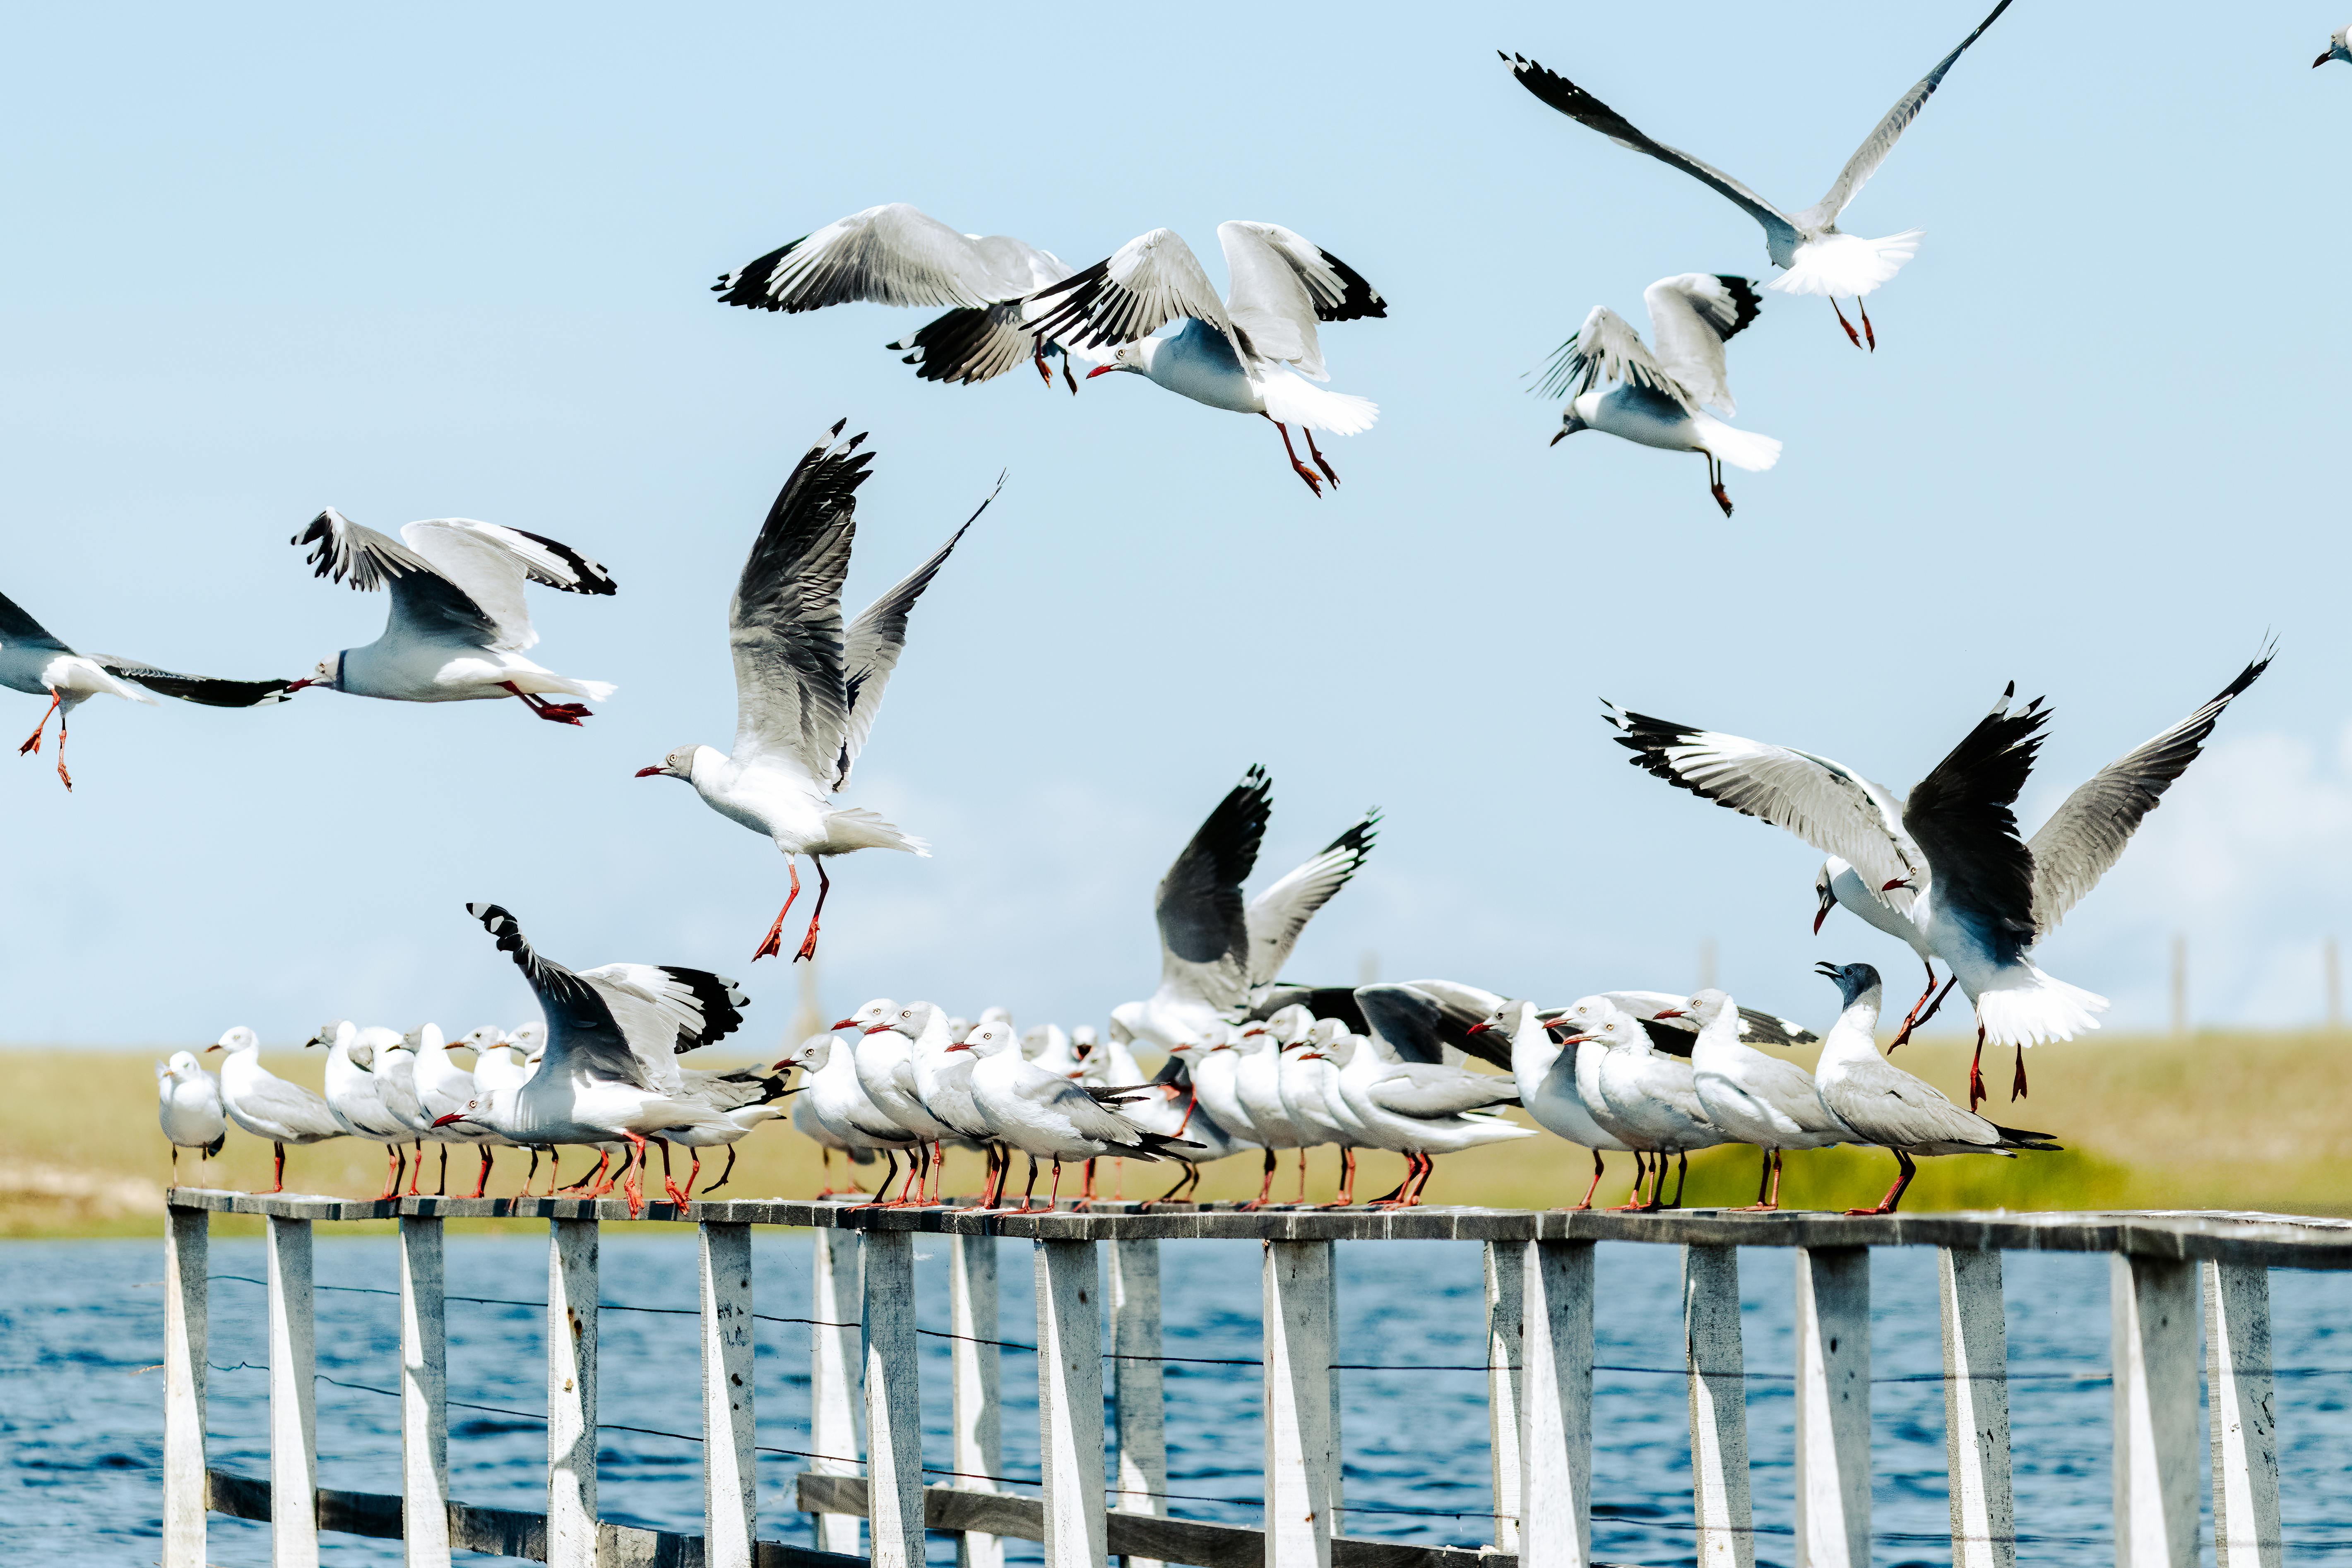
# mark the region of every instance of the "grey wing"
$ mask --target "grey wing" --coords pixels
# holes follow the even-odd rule
[[[721,276],[713,289],[724,304],[795,313],[853,300],[899,306],[976,306],[1021,294],[1027,280],[1006,271],[985,241],[960,233],[905,203],[877,205],[836,221]]]
[[[1228,220],[1217,230],[1228,266],[1227,310],[1233,323],[1264,358],[1288,363],[1313,380],[1328,380],[1316,329],[1317,322],[1385,316],[1385,301],[1360,274],[1303,237],[1278,225]]]
[[[534,991],[547,1020],[548,1040],[540,1071],[586,1071],[646,1090],[655,1089],[644,1057],[623,1030],[602,990],[565,966],[539,955],[524,937],[511,913],[495,903],[467,904],[467,910],[494,938],[499,950],[509,954]],[[674,1075],[674,1062],[664,1058]]]
[[[1381,984],[1357,988],[1353,996],[1371,1031],[1408,1063],[1434,1066],[1444,1063],[1444,1047],[1450,1047],[1508,1069],[1508,1043],[1495,1032],[1470,1033],[1471,1028],[1493,1015],[1505,1000],[1498,995],[1458,983],[1434,980]]]
[[[608,573],[598,563],[568,546],[539,535],[469,519],[453,518],[415,521],[403,527],[402,539],[441,576],[456,585],[498,626],[496,647],[520,652],[539,640],[530,623],[524,591],[527,583],[592,595],[612,595],[617,587]]]
[[[771,1094],[772,1082],[751,1071],[741,1069],[725,1072],[685,1068],[680,1071],[681,1098],[723,1113],[751,1105],[762,1104],[778,1096]]]
[[[1821,201],[1795,216],[1800,225],[1816,232],[1832,225],[1888,155],[1906,129],[1915,120],[1952,65],[2007,9],[2011,0],[2000,0],[1992,11],[1927,75],[1895,102],[1848,161]]]
[[[902,363],[916,367],[919,380],[969,384],[992,379],[1034,359],[1044,338],[1028,324],[1026,301],[1017,300],[952,310],[929,321],[908,337],[885,346],[903,353]]]
[[[258,1117],[276,1123],[302,1137],[320,1139],[346,1135],[341,1124],[336,1121],[323,1098],[302,1087],[272,1076],[261,1079],[251,1092],[239,1097],[239,1107]]]
[[[1742,1075],[1768,1092],[1772,1103],[1806,1131],[1818,1134],[1838,1134],[1852,1131],[1822,1103],[1814,1076],[1797,1063],[1781,1058],[1766,1057],[1747,1063]]]
[[[2270,646],[2229,685],[2179,722],[2115,762],[2074,792],[2028,843],[2032,861],[2032,915],[2037,937],[2047,934],[2114,864],[2140,823],[2199,754],[2225,708],[2265,671],[2276,651]]]
[[[1001,474],[995,489],[946,542],[922,564],[869,605],[847,630],[843,657],[847,717],[831,788],[837,792],[845,787],[856,761],[871,732],[886,685],[905,647],[909,612],[968,530],[1001,492],[1005,475]]]
[[[1397,1065],[1369,1086],[1369,1096],[1381,1108],[1400,1115],[1425,1119],[1434,1119],[1519,1103],[1517,1091],[1513,1079],[1471,1073],[1458,1068],[1408,1062]]]
[[[1959,1108],[1932,1086],[1880,1058],[1854,1063],[1833,1086],[1824,1086],[1819,1097],[1830,1110],[1869,1141],[1887,1146],[1908,1148],[1936,1144],[1993,1147],[2000,1142],[2000,1131],[1991,1123]]]
[[[1574,338],[1562,345],[1547,363],[1537,389],[1542,396],[1573,398],[1592,389],[1602,381],[1627,383],[1661,393],[1688,412],[1697,412],[1693,398],[1643,342],[1638,333],[1621,317],[1605,307],[1594,307]]]
[[[627,988],[656,1010],[674,1034],[669,1052],[679,1056],[720,1041],[737,1030],[743,1023],[741,1009],[750,1000],[735,980],[699,969],[622,963],[580,972],[583,979]]]
[[[1093,1097],[1081,1085],[1042,1072],[1034,1076],[1024,1076],[1018,1091],[1034,1101],[1066,1118],[1079,1135],[1103,1142],[1139,1147],[1143,1142],[1143,1130]]]
[[[1688,174],[1738,205],[1761,225],[1776,255],[1792,250],[1800,239],[1799,222],[1737,179],[1689,154],[1652,139],[1583,89],[1535,62],[1517,56],[1505,56],[1517,80],[1543,102],[1632,151],[1640,152]]]
[[[1737,276],[1691,273],[1656,280],[1643,291],[1655,343],[1655,358],[1675,386],[1697,405],[1716,406],[1727,415],[1736,414],[1736,405],[1728,389],[1725,343],[1754,321],[1760,310],[1760,297],[1748,279]]]
[[[1223,334],[1245,362],[1255,352],[1245,334],[1237,329],[1195,255],[1174,231],[1161,227],[1129,241],[1108,258],[1029,296],[1029,325],[1040,335],[1090,349],[1144,338],[1180,317],[1196,320]]]
[[[73,650],[51,634],[33,617],[4,595],[0,595],[0,645],[67,652]]]
[[[1160,880],[1155,899],[1155,913],[1163,952],[1162,986],[1198,997],[1221,1009],[1236,1009],[1245,1003],[1248,992],[1250,940],[1241,885],[1254,867],[1270,813],[1270,782],[1263,767],[1253,766],[1212,812]]]
[[[840,595],[854,543],[856,493],[866,480],[872,453],[858,451],[864,434],[836,445],[845,420],[803,457],[780,491],[751,547],[730,607],[730,638],[738,690],[738,727],[733,754],[739,762],[761,753],[786,753],[820,783],[836,775],[849,719]]]
[[[1286,875],[1249,901],[1245,913],[1250,945],[1249,983],[1253,988],[1274,983],[1307,922],[1352,877],[1370,852],[1381,814],[1370,810],[1310,859]]]
[[[138,684],[155,693],[202,705],[224,708],[246,708],[285,701],[291,697],[292,679],[242,680],[183,674],[159,669],[136,661],[108,655],[94,655],[92,658],[110,673]]]
[[[353,523],[331,507],[321,511],[291,543],[312,546],[307,559],[317,577],[348,584],[358,592],[389,589],[393,601],[388,625],[426,642],[452,642],[467,646],[495,646],[503,635],[495,616],[416,551],[380,532]]]

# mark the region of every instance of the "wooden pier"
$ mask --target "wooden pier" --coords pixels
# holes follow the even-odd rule
[[[273,1568],[311,1568],[321,1530],[402,1539],[410,1568],[440,1568],[461,1548],[581,1568],[920,1568],[927,1530],[957,1535],[959,1568],[1002,1568],[1003,1539],[1041,1542],[1046,1568],[1603,1568],[1591,1558],[1594,1243],[1618,1241],[1681,1247],[1696,1560],[1706,1568],[1754,1563],[1738,1279],[1740,1247],[1796,1248],[1796,1555],[1807,1568],[1866,1568],[1871,1558],[1869,1247],[1937,1248],[1953,1559],[1958,1568],[2005,1568],[2015,1562],[2001,1260],[2004,1251],[2103,1252],[2111,1258],[2116,1557],[2120,1568],[2192,1568],[2199,1561],[2199,1466],[2210,1466],[2219,1568],[2273,1568],[2282,1562],[2267,1270],[2352,1268],[2352,1221],[2221,1213],[1954,1214],[1851,1217],[1816,1213],[1305,1210],[1097,1204],[1024,1215],[763,1200],[648,1205],[642,1219],[698,1226],[706,1519],[700,1537],[625,1528],[599,1521],[595,1469],[598,1246],[602,1226],[632,1223],[618,1200],[434,1198],[372,1201],[177,1189],[168,1194],[164,1568],[204,1568],[207,1510],[270,1522]],[[1335,1243],[1475,1240],[1485,1244],[1495,1510],[1493,1544],[1482,1550],[1405,1545],[1344,1536],[1337,1394]],[[469,1507],[448,1496],[443,1222],[477,1216],[548,1220],[548,1497],[544,1514]],[[1264,1242],[1265,1526],[1258,1531],[1168,1517],[1160,1361],[1160,1244],[1207,1237]],[[310,1242],[318,1223],[399,1220],[403,1497],[319,1489]],[[817,1519],[817,1550],[755,1541],[751,1226],[815,1230],[811,1453],[795,1500]],[[204,1448],[208,1235],[212,1213],[266,1215],[271,1459],[268,1479],[208,1470]],[[1002,1494],[994,1237],[1033,1242],[1037,1308],[1040,1499]],[[955,1484],[923,1481],[912,1242],[922,1232],[950,1236]],[[1104,1402],[1107,1329],[1118,1471],[1107,1473]],[[2200,1453],[2200,1373],[2210,1416]]]

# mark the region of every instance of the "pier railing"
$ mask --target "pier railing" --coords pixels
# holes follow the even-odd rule
[[[2126,1568],[2189,1568],[2200,1561],[2200,1465],[2210,1468],[2219,1568],[2271,1568],[2282,1562],[2267,1270],[2352,1268],[2352,1222],[2210,1213],[1895,1215],[1537,1212],[1435,1207],[1386,1212],[1097,1205],[1020,1215],[769,1200],[650,1205],[644,1218],[698,1225],[706,1530],[699,1538],[603,1523],[597,1511],[597,1342],[600,1227],[629,1221],[620,1202],[553,1199],[358,1201],[178,1188],[168,1195],[164,1568],[204,1568],[207,1510],[269,1521],[273,1568],[315,1565],[321,1530],[401,1538],[411,1568],[437,1568],[458,1547],[579,1568],[704,1564],[710,1568],[920,1568],[928,1530],[955,1533],[960,1568],[1001,1568],[1004,1538],[1041,1542],[1046,1568],[1588,1568],[1591,1560],[1595,1244],[1605,1239],[1681,1247],[1696,1562],[1743,1568],[1755,1561],[1738,1286],[1740,1247],[1796,1249],[1796,1562],[1817,1568],[1865,1568],[1871,1560],[1870,1247],[1937,1248],[1953,1563],[1960,1568],[2005,1568],[2016,1561],[2001,1255],[2008,1250],[2106,1253],[2111,1258],[2115,1552]],[[1342,1532],[1335,1243],[1441,1239],[1485,1243],[1494,1509],[1492,1546],[1464,1550],[1351,1539]],[[543,1514],[470,1507],[449,1497],[443,1222],[475,1216],[548,1220],[547,1507]],[[1161,1402],[1160,1245],[1202,1237],[1263,1241],[1265,1516],[1259,1531],[1170,1517]],[[311,1246],[314,1225],[393,1217],[399,1221],[403,1494],[397,1498],[319,1489]],[[756,1540],[751,1226],[814,1228],[811,1419],[796,1502],[816,1518],[816,1551]],[[266,1215],[270,1458],[268,1479],[208,1469],[205,1449],[210,1215]],[[1003,1493],[995,1238],[1034,1243],[1041,1499]],[[954,1443],[943,1484],[928,1482],[921,1445],[913,1260],[919,1234],[949,1235]],[[1105,1367],[1118,1469],[1106,1471]],[[2200,1459],[2200,1373],[2210,1415]]]

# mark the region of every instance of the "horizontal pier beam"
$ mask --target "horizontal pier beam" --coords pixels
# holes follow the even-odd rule
[[[451,1503],[446,1506],[448,1544],[454,1548],[535,1562],[546,1562],[546,1521],[544,1514]],[[599,1568],[703,1568],[703,1537],[599,1522]],[[318,1489],[315,1493],[320,1531],[397,1541],[403,1534],[402,1500],[397,1496]],[[218,1469],[206,1470],[208,1509],[227,1517],[267,1522],[270,1517],[271,1483]],[[866,1559],[763,1541],[756,1543],[755,1568],[871,1568]]]
[[[1434,1206],[1391,1211],[1240,1210],[1231,1205],[1097,1204],[1028,1214],[963,1212],[942,1207],[888,1209],[844,1203],[748,1199],[646,1205],[641,1222],[748,1224],[864,1231],[968,1235],[1075,1242],[1204,1239],[1295,1241],[1469,1240],[1494,1242],[1617,1241],[1667,1245],[1802,1247],[1933,1247],[1971,1251],[2061,1251],[2306,1269],[2352,1269],[2352,1220],[2221,1211],[2008,1213],[2000,1211],[1860,1216],[1810,1211],[1763,1213],[1703,1209],[1656,1214],[1543,1211]],[[175,1187],[166,1197],[173,1207],[329,1222],[392,1219],[403,1215],[448,1218],[598,1219],[609,1225],[630,1222],[622,1200],[412,1198],[380,1201]]]

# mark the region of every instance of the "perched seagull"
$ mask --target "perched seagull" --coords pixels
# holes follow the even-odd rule
[[[974,1100],[998,1138],[1029,1155],[1029,1180],[1018,1213],[1030,1211],[1038,1160],[1050,1160],[1055,1166],[1047,1209],[1056,1206],[1061,1166],[1067,1162],[1091,1160],[1108,1154],[1150,1160],[1175,1139],[1144,1130],[1083,1087],[1024,1058],[1009,1024],[984,1024],[975,1028],[969,1038],[947,1047],[953,1052],[970,1052],[981,1058],[971,1078]]]
[[[2048,1134],[2001,1127],[1958,1107],[1925,1081],[1893,1066],[1878,1052],[1874,1033],[1881,1007],[1882,989],[1878,972],[1867,963],[1837,965],[1822,963],[1816,971],[1840,987],[1842,1014],[1826,1039],[1815,1073],[1820,1103],[1860,1141],[1889,1149],[1898,1161],[1898,1179],[1874,1209],[1848,1211],[1858,1214],[1893,1213],[1916,1173],[1916,1157],[1961,1153],[1996,1153],[2014,1158],[2013,1151],[2057,1152],[2062,1148]]]
[[[417,1108],[413,1094],[404,1095],[391,1079],[373,1070],[381,1036],[399,1037],[389,1030],[364,1030],[347,1019],[325,1025],[306,1045],[329,1047],[323,1082],[327,1106],[345,1134],[383,1144],[387,1156],[387,1183],[378,1201],[394,1198],[407,1162],[404,1145],[419,1138],[412,1118]]]
[[[752,960],[779,953],[784,920],[800,890],[796,857],[809,855],[821,879],[817,904],[794,961],[814,957],[829,880],[824,859],[873,847],[929,856],[929,846],[863,808],[834,808],[827,798],[844,788],[875,721],[886,685],[905,647],[908,613],[971,525],[994,499],[993,492],[929,560],[871,605],[844,634],[840,598],[856,536],[856,493],[869,476],[864,433],[836,446],[844,420],[795,465],[756,537],[729,608],[738,699],[738,727],[731,755],[707,745],[681,745],[635,777],[667,776],[688,782],[714,811],[772,839],[789,862],[791,893]]]
[[[155,706],[154,692],[208,706],[239,708],[282,702],[302,683],[284,680],[240,681],[169,672],[112,656],[79,654],[56,637],[12,601],[0,595],[0,686],[51,699],[39,724],[19,749],[20,755],[39,752],[49,715],[58,717],[59,731],[56,767],[61,782],[69,791],[73,784],[63,758],[70,710],[90,697],[102,694]]]
[[[1860,299],[1888,280],[1915,255],[1924,230],[1913,229],[1874,240],[1840,231],[1835,221],[1885,160],[1954,63],[2008,7],[2011,0],[2000,0],[1990,15],[1888,110],[1848,162],[1820,202],[1797,213],[1786,213],[1733,177],[1675,148],[1653,140],[1583,89],[1524,57],[1503,56],[1522,85],[1545,103],[1632,151],[1643,153],[1691,175],[1746,210],[1764,228],[1769,258],[1785,271],[1767,286],[1787,293],[1828,296],[1848,337],[1859,348],[1864,342],[1835,304],[1840,294]],[[1863,329],[1874,351],[1874,331],[1863,308]]]
[[[462,1110],[477,1094],[475,1075],[448,1058],[449,1047],[437,1025],[427,1022],[404,1037],[414,1054],[415,1091],[431,1137],[441,1144],[440,1177],[436,1192],[446,1192],[447,1152],[450,1143],[471,1144],[480,1151],[477,1188],[470,1197],[483,1197],[492,1166],[492,1148],[509,1142],[487,1127],[467,1123],[437,1124],[441,1117]],[[486,1029],[478,1028],[466,1038],[476,1046],[478,1058],[488,1050]]]
[[[861,1084],[856,1068],[854,1046],[829,1035],[813,1037],[776,1064],[778,1070],[798,1065],[806,1074],[806,1090],[795,1104],[806,1103],[814,1121],[854,1158],[862,1152],[869,1161],[878,1152],[886,1161],[886,1172],[875,1193],[877,1197],[886,1194],[898,1173],[897,1154],[904,1150],[911,1161],[919,1155],[919,1141],[871,1102]],[[894,1009],[887,1000],[878,1005]],[[869,1003],[861,1015],[877,1005]]]
[[[963,1134],[962,1130],[933,1113],[920,1091],[914,1060],[919,1051],[940,1051],[952,1043],[944,1010],[928,1002],[912,1002],[879,1019],[860,1025],[853,1018],[834,1024],[834,1029],[862,1029],[852,1056],[857,1080],[874,1107],[916,1140],[913,1163],[899,1197],[881,1206],[930,1202],[932,1179],[943,1163],[942,1142]]]
[[[1649,1202],[1641,1205],[1638,1189],[1624,1207],[1660,1208],[1663,1199],[1663,1177],[1670,1159],[1678,1164],[1677,1192],[1672,1206],[1680,1207],[1689,1152],[1727,1141],[1708,1121],[1696,1093],[1691,1062],[1658,1052],[1640,1020],[1596,997],[1584,999],[1570,1011],[1580,1017],[1598,1012],[1602,1021],[1565,1037],[1563,1046],[1599,1045],[1587,1103],[1602,1125],[1623,1141],[1654,1156]],[[1584,1054],[1577,1058],[1580,1092],[1585,1090]]]
[[[622,1184],[632,1218],[641,1211],[646,1140],[701,1129],[721,1133],[732,1128],[721,1113],[692,1097],[674,1057],[723,1038],[740,1026],[745,998],[731,980],[694,969],[619,963],[577,972],[536,953],[509,911],[487,902],[467,906],[530,983],[548,1023],[548,1040],[539,1068],[518,1088],[478,1097],[462,1111],[436,1119],[440,1125],[478,1121],[519,1143],[604,1142],[617,1138],[629,1143],[632,1156]]]
[[[1314,430],[1349,436],[1370,428],[1379,416],[1376,404],[1311,384],[1328,381],[1316,323],[1384,317],[1387,306],[1379,292],[1352,268],[1291,230],[1267,223],[1227,221],[1217,229],[1229,270],[1229,298],[1221,300],[1195,255],[1174,231],[1160,227],[1129,241],[1109,258],[1036,291],[1026,301],[1030,329],[1083,352],[1116,344],[1110,360],[1089,371],[1088,378],[1118,371],[1141,374],[1162,387],[1209,406],[1266,417],[1281,434],[1293,469],[1319,498],[1323,479],[1338,486],[1339,477],[1313,443]],[[1287,427],[1300,425],[1320,477],[1297,458]],[[1182,327],[1166,338],[1151,336],[1177,320]]]
[[[793,314],[854,301],[900,307],[950,308],[904,340],[887,346],[903,351],[921,379],[970,384],[992,378],[1027,360],[1051,387],[1047,357],[1060,350],[1024,321],[1024,297],[1069,277],[1072,269],[1053,254],[1010,237],[961,234],[903,202],[874,206],[824,226],[722,276],[713,289],[723,304]],[[1073,394],[1077,390],[1066,359],[1063,372]]]
[[[1691,996],[1686,1012],[1701,1026],[1691,1062],[1696,1096],[1708,1121],[1728,1139],[1756,1146],[1764,1157],[1756,1209],[1777,1209],[1783,1153],[1788,1150],[1822,1148],[1853,1141],[1853,1133],[1822,1105],[1812,1074],[1792,1061],[1769,1056],[1740,1040],[1739,1014],[1731,998],[1719,990],[1706,988]]]
[[[548,694],[606,700],[616,689],[609,684],[559,676],[523,656],[539,640],[528,616],[524,585],[530,582],[572,593],[611,596],[617,585],[602,566],[562,543],[529,532],[466,519],[436,519],[406,523],[399,540],[355,524],[330,507],[290,542],[312,547],[307,559],[318,576],[366,592],[388,586],[392,604],[385,629],[374,643],[320,660],[312,676],[296,683],[387,700],[426,702],[519,698],[541,719],[576,725],[591,712],[580,702],[550,702]]]
[[[804,1068],[803,1083],[794,1092],[790,1116],[793,1129],[819,1145],[824,1172],[824,1187],[815,1196],[827,1199],[845,1190],[865,1195],[860,1188],[836,1189],[832,1186],[831,1160],[836,1151],[845,1155],[853,1165],[873,1164],[876,1157],[874,1149],[859,1144],[855,1145],[829,1127],[818,1115],[813,1092],[815,1075],[836,1056],[835,1037],[828,1034],[812,1037],[774,1065],[779,1073],[794,1065]]]
[[[2347,25],[2329,36],[2329,48],[2314,60],[2314,69],[2334,59],[2352,63],[2352,25]]]
[[[1605,307],[1594,307],[1575,338],[1557,351],[1538,388],[1543,395],[1570,399],[1552,444],[1589,428],[1658,449],[1700,454],[1706,462],[1710,492],[1727,518],[1734,511],[1721,476],[1725,463],[1753,473],[1771,469],[1782,450],[1780,440],[1723,424],[1702,410],[1708,405],[1731,415],[1737,411],[1727,386],[1724,344],[1755,320],[1761,304],[1748,279],[1733,276],[1688,273],[1654,281],[1643,293],[1658,350],[1654,353],[1627,322]],[[1606,393],[1596,388],[1603,378],[1617,385]]]
[[[309,1089],[280,1079],[259,1065],[259,1037],[249,1026],[229,1028],[207,1051],[226,1052],[220,1079],[223,1106],[232,1122],[254,1136],[269,1141],[273,1147],[273,1194],[282,1191],[286,1144],[306,1145],[347,1135],[327,1102]]]
[[[1248,1133],[1265,1151],[1261,1193],[1243,1207],[1255,1210],[1268,1203],[1279,1150],[1297,1150],[1298,1204],[1305,1204],[1307,1152],[1327,1140],[1314,1119],[1300,1118],[1282,1091],[1283,1053],[1303,1037],[1315,1020],[1306,1007],[1296,1005],[1280,1010],[1272,1019],[1241,1029],[1235,1047],[1234,1095],[1248,1120]]]
[[[171,1146],[173,1183],[176,1187],[178,1151],[182,1146],[198,1148],[206,1161],[217,1155],[225,1145],[227,1129],[220,1083],[198,1063],[194,1054],[182,1050],[155,1064],[160,1126]]]
[[[1508,1040],[1512,1070],[1522,1106],[1543,1129],[1589,1150],[1593,1155],[1593,1178],[1575,1209],[1590,1209],[1603,1174],[1603,1152],[1638,1152],[1635,1147],[1604,1128],[1588,1106],[1577,1082],[1577,1063],[1586,1048],[1559,1045],[1528,1002],[1499,999],[1488,1016],[1472,1027],[1476,1033],[1499,1032]]]
[[[701,1149],[724,1146],[728,1152],[726,1165],[706,1192],[716,1192],[730,1179],[739,1142],[759,1125],[770,1121],[783,1119],[789,1113],[772,1102],[802,1091],[785,1087],[782,1076],[762,1077],[753,1074],[713,1075],[719,1081],[705,1089],[706,1102],[718,1111],[723,1124],[705,1123],[665,1132],[661,1137],[665,1166],[665,1187],[681,1206],[691,1202],[699,1173]],[[668,1151],[671,1142],[688,1148],[693,1161],[683,1190],[671,1183]],[[709,1094],[720,1082],[735,1088],[744,1102],[730,1106]]]
[[[1497,1108],[1517,1102],[1516,1086],[1507,1079],[1403,1059],[1380,1032],[1367,1037],[1345,1033],[1323,1048],[1339,1068],[1338,1081],[1345,1106],[1362,1128],[1362,1143],[1400,1153],[1407,1160],[1407,1174],[1395,1192],[1372,1203],[1376,1208],[1416,1205],[1433,1173],[1434,1157],[1491,1143],[1536,1136],[1534,1130],[1517,1126],[1490,1113]]]
[[[1198,1185],[1203,1165],[1236,1153],[1252,1145],[1214,1119],[1203,1105],[1192,1078],[1193,1047],[1169,1053],[1158,1074],[1149,1080],[1158,1098],[1146,1095],[1122,1106],[1120,1113],[1146,1131],[1185,1142],[1165,1145],[1164,1155],[1188,1166],[1184,1175],[1155,1202],[1166,1202]],[[1106,1047],[1112,1077],[1121,1082],[1143,1081],[1143,1074],[1133,1056],[1123,1029],[1114,1022]]]

